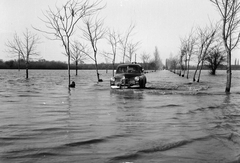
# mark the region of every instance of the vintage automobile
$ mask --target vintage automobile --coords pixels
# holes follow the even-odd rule
[[[145,87],[147,80],[145,74],[144,76],[144,71],[140,64],[137,64],[133,63],[131,64],[121,64],[117,66],[115,76],[110,79],[110,84],[111,88],[125,88],[125,87],[129,88],[133,86],[138,86],[141,88],[145,88]]]

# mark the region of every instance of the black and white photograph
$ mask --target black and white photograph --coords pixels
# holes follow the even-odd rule
[[[240,0],[0,0],[0,156],[0,163],[240,163],[240,10]]]

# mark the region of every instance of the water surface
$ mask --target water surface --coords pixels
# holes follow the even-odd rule
[[[103,83],[96,83],[95,71],[80,70],[77,77],[72,70],[72,77],[77,86],[69,91],[67,86],[68,80],[66,70],[30,70],[29,79],[24,79],[25,71],[9,70],[0,70],[1,74],[0,81],[0,162],[6,163],[21,162],[28,163],[49,162],[53,163],[70,162],[92,163],[107,162],[132,162],[136,163],[143,162],[234,162],[240,159],[240,97],[239,71],[233,71],[231,94],[224,94],[226,80],[225,71],[218,71],[217,76],[210,76],[207,71],[203,71],[200,83],[193,83],[191,79],[182,78],[168,71],[159,71],[146,74],[148,82],[145,89],[120,89],[114,90],[109,87],[110,72],[100,71]]]

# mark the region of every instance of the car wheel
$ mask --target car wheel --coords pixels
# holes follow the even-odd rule
[[[143,79],[142,78],[139,82],[140,89],[141,88],[145,88],[145,84]]]
[[[142,87],[143,88],[145,88],[145,84],[146,84],[143,80]]]
[[[142,88],[145,88],[145,84],[147,83],[143,82]]]
[[[144,82],[144,89],[146,86],[147,81],[145,77]]]

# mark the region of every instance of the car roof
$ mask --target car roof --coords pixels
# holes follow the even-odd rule
[[[143,67],[139,64],[134,64],[128,63],[130,64],[120,64],[116,67],[120,67],[131,66],[136,66]]]

